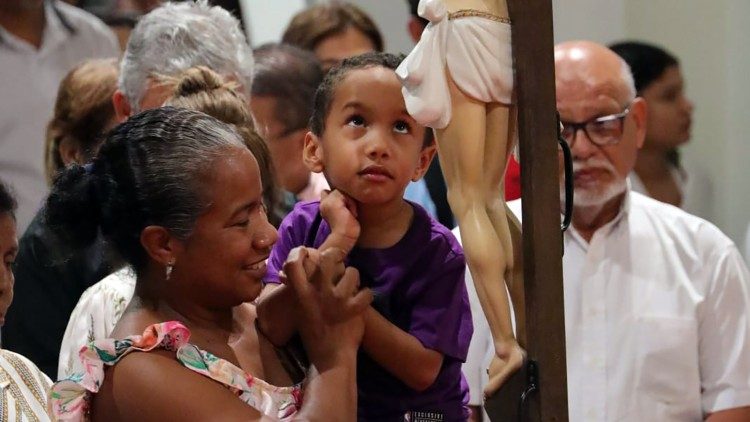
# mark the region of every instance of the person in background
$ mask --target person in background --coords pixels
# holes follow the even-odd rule
[[[225,82],[219,75],[205,67],[200,66],[190,69],[178,78],[168,78],[168,83],[175,87],[173,95],[166,101],[168,105],[200,111],[234,127],[241,136],[245,144],[258,162],[263,190],[262,195],[268,212],[269,220],[276,228],[280,222],[280,214],[279,197],[270,153],[263,139],[253,131],[251,117],[247,109],[245,98],[235,90],[235,84]],[[66,378],[74,373],[83,371],[78,355],[81,346],[90,341],[107,338],[111,333],[133,296],[136,283],[136,276],[132,268],[126,267],[106,277],[85,291],[70,315],[59,352],[59,361],[57,379]]]
[[[692,214],[707,218],[712,204],[712,191],[710,183],[702,169],[694,165],[685,166],[684,160],[680,158],[679,148],[690,140],[694,105],[686,96],[684,80],[678,59],[667,51],[657,46],[641,42],[630,41],[613,44],[609,47],[624,59],[632,71],[638,96],[644,98],[647,104],[647,124],[646,137],[643,147],[639,151],[635,167],[629,178],[633,190],[658,200],[681,208]]]
[[[314,92],[324,77],[318,61],[311,52],[286,44],[266,44],[254,50],[255,69],[251,92],[251,109],[258,133],[267,143],[272,155],[279,183],[285,192],[285,214],[289,212],[297,201],[319,200],[322,192],[329,187],[322,173],[311,172],[304,163],[302,156],[305,136],[309,130],[309,122],[312,111]]]
[[[165,3],[141,18],[132,33],[121,62],[118,89],[113,96],[113,100],[118,122],[122,122],[131,115],[140,111],[161,106],[175,88],[165,81],[164,77],[177,77],[190,68],[196,66],[205,66],[238,84],[238,91],[249,98],[253,72],[252,52],[240,27],[239,21],[223,8],[209,5],[205,0],[196,2]]]
[[[27,420],[46,421],[50,420],[47,410],[47,396],[51,383],[50,379],[31,362],[19,354],[0,348],[0,413],[4,420],[20,421]],[[5,315],[13,300],[14,278],[12,267],[18,251],[18,247],[15,214],[16,203],[7,186],[0,179],[0,256],[2,260],[0,264],[0,327],[5,323]]]
[[[72,253],[68,245],[58,238],[44,220],[44,209],[40,209],[21,238],[15,266],[16,284],[15,304],[6,315],[6,326],[3,331],[5,347],[20,353],[33,361],[50,377],[56,377],[60,344],[68,319],[83,291],[120,266],[119,263],[106,253],[107,248],[100,237],[88,248]],[[48,123],[44,145],[44,158],[46,178],[50,184],[65,167],[74,163],[85,164],[95,154],[102,141],[101,135],[115,124],[115,114],[111,99],[117,85],[118,63],[117,59],[92,59],[83,62],[68,73],[60,84],[52,118]]]
[[[2,0],[0,5],[0,102],[0,175],[18,194],[17,224],[19,232],[23,233],[40,207],[48,188],[44,174],[43,143],[45,125],[52,115],[59,83],[69,71],[81,61],[90,58],[118,57],[120,53],[116,38],[110,29],[98,19],[84,11],[58,0]]]

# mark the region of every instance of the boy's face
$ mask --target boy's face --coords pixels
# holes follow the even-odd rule
[[[422,149],[424,128],[416,123],[406,111],[400,84],[393,70],[381,66],[349,71],[334,92],[329,113],[326,117],[324,131],[320,138],[309,132],[305,144],[305,159],[311,169],[317,172],[324,171],[332,188],[339,189],[363,204],[384,204],[402,199],[407,184],[422,177],[435,153],[434,146]]]

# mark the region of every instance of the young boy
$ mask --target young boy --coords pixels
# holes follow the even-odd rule
[[[278,283],[278,272],[291,249],[302,244],[323,250],[330,247],[340,248],[348,254],[347,265],[359,269],[362,286],[372,289],[377,299],[365,315],[366,328],[358,360],[358,418],[362,421],[451,421],[467,419],[468,389],[460,370],[472,333],[471,317],[464,280],[464,256],[452,233],[430,217],[424,209],[402,198],[407,184],[422,177],[435,153],[434,145],[423,145],[424,131],[406,112],[399,82],[394,71],[400,62],[396,56],[382,53],[369,53],[346,60],[329,72],[316,93],[310,133],[305,138],[304,159],[313,172],[323,172],[334,190],[319,202],[299,203],[279,228],[279,238],[269,259],[268,283]],[[294,319],[289,291],[281,287],[264,296],[258,308],[261,329],[277,344],[286,342],[293,329],[288,322]]]

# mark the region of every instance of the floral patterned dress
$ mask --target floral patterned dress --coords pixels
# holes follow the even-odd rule
[[[104,380],[104,365],[113,366],[124,356],[133,351],[147,352],[158,349],[163,349],[175,352],[177,360],[188,369],[210,378],[223,385],[239,397],[242,401],[266,415],[287,421],[301,408],[302,394],[300,385],[289,387],[277,387],[246,373],[235,365],[189,343],[190,331],[179,321],[169,321],[147,327],[143,334],[131,336],[121,340],[105,339],[92,342],[82,348],[79,355],[85,369],[83,373],[77,373],[53,385],[50,394],[51,415],[58,420],[71,421],[88,421],[89,406],[92,395],[98,392]]]

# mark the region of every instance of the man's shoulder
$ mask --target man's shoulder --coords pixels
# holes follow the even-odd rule
[[[440,256],[444,257],[444,262],[464,262],[464,255],[460,242],[457,238],[458,234],[453,232],[427,213],[423,208],[422,213],[415,214],[415,219],[420,219],[429,224],[429,237],[427,242],[423,245],[411,245],[416,248],[420,248],[423,255],[427,255],[436,257]]]
[[[725,248],[735,245],[720,229],[710,222],[700,217],[691,214],[677,207],[659,201],[637,192],[631,192],[631,213],[636,225],[635,229],[644,229],[648,227],[660,230],[653,235],[666,235],[672,237],[677,242],[688,243],[705,252],[714,251],[718,248]],[[651,225],[641,224],[645,221],[651,221]]]

